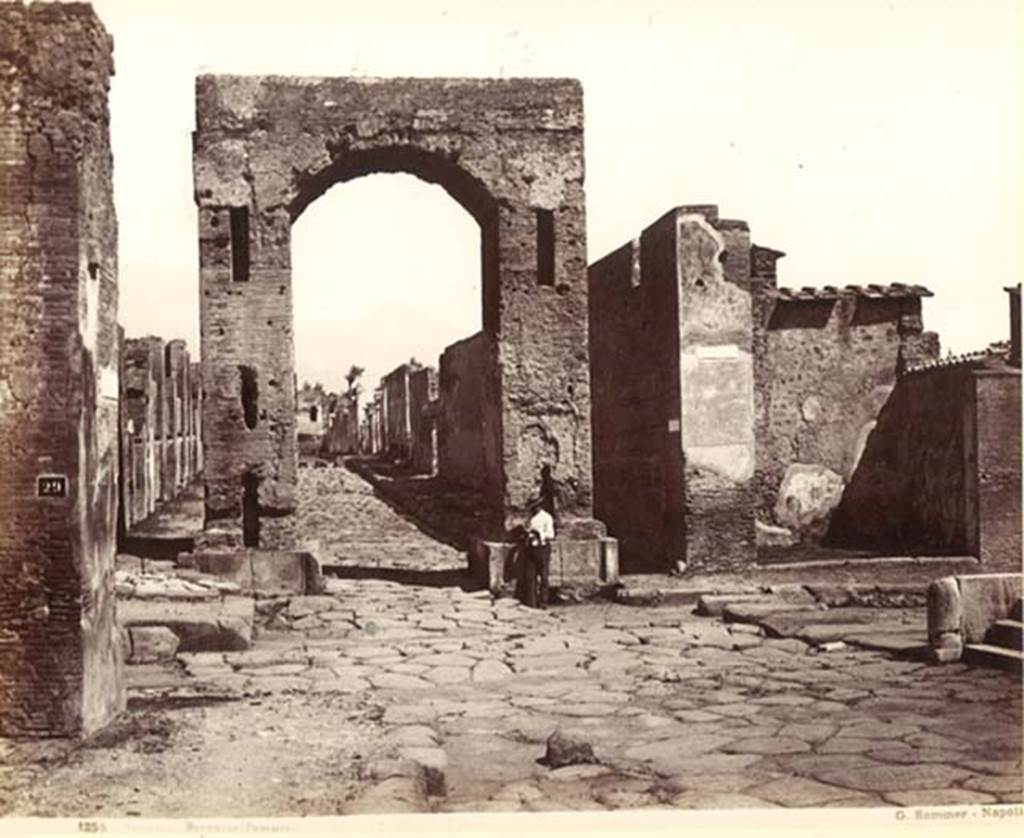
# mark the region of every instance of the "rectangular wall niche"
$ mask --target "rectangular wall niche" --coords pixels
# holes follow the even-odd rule
[[[250,274],[249,227],[249,212],[248,207],[229,207],[231,251],[232,259],[232,281],[237,282],[249,282]]]
[[[536,214],[537,240],[537,268],[538,284],[548,286],[555,286],[555,247],[554,214],[553,210],[537,209]]]
[[[240,396],[243,412],[244,421],[247,429],[251,430],[255,429],[258,423],[259,405],[258,384],[256,370],[252,366],[239,365],[240,379]]]
[[[259,493],[260,479],[257,474],[247,473],[242,476],[242,502],[243,546],[256,548],[260,546]]]

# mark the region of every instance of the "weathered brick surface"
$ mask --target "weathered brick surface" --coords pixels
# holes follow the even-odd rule
[[[391,80],[202,76],[197,81],[197,127],[194,159],[196,199],[199,205],[203,351],[207,453],[207,519],[210,524],[240,527],[243,475],[258,479],[262,537],[270,547],[292,540],[295,477],[294,400],[290,257],[290,225],[309,203],[335,183],[377,171],[406,171],[444,186],[481,224],[484,330],[491,338],[486,434],[496,439],[497,458],[485,462],[489,502],[505,526],[519,520],[528,497],[539,489],[538,460],[550,463],[566,517],[591,518],[589,386],[587,344],[581,88],[573,80]],[[250,430],[242,420],[239,398],[239,367],[255,369],[260,393],[260,422]]]
[[[112,194],[107,95],[112,68],[112,41],[88,5],[3,3],[0,7],[0,227],[0,467],[4,482],[0,512],[0,735],[74,735],[101,727],[123,707],[122,651],[114,620],[113,582],[117,495],[118,369],[116,223]],[[67,475],[67,497],[37,497],[37,476],[42,473]]]

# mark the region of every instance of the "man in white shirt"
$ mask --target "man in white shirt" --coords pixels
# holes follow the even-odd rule
[[[523,570],[525,577],[523,581],[524,603],[530,607],[547,608],[549,595],[550,543],[555,537],[554,520],[551,514],[543,508],[542,499],[536,498],[529,501],[528,510],[531,515],[526,526],[526,547],[523,558]]]

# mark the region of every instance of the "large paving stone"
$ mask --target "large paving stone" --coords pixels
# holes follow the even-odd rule
[[[722,750],[727,753],[771,755],[807,752],[811,750],[810,744],[800,739],[777,736],[760,736],[749,738],[742,738],[723,746]],[[737,730],[738,735],[742,735],[742,731]]]
[[[458,683],[470,680],[470,668],[463,666],[440,666],[431,669],[422,676],[427,680],[437,684],[451,684]]]
[[[422,679],[418,677],[385,672],[385,673],[371,675],[369,679],[373,686],[380,689],[395,689],[399,690],[418,689],[428,689],[434,686],[431,682]]]
[[[1015,792],[1019,794],[1024,790],[1024,779],[1019,775],[1013,776],[978,775],[970,778],[963,783],[963,788],[981,792],[996,793],[1008,793]]]
[[[748,793],[762,799],[788,807],[801,807],[818,806],[829,801],[846,800],[857,797],[866,798],[865,795],[832,785],[805,778],[795,777],[785,777],[748,789]]]
[[[991,795],[978,792],[960,789],[942,789],[940,790],[927,790],[903,791],[884,793],[883,797],[888,801],[897,805],[907,807],[924,807],[984,804],[997,802],[996,798]]]
[[[118,623],[124,628],[164,626],[179,637],[178,652],[233,651],[248,649],[251,645],[254,614],[253,600],[246,597],[226,597],[219,601],[175,602],[130,599],[118,602],[117,615]]]
[[[664,776],[678,775],[694,764],[693,757],[713,751],[730,741],[731,736],[719,734],[698,734],[635,745],[624,750],[623,756],[627,759],[650,763],[655,771]]]
[[[682,809],[739,809],[762,808],[777,808],[775,804],[747,795],[735,793],[724,793],[709,791],[687,791],[673,797],[671,801],[671,806]]]
[[[499,660],[493,659],[485,659],[476,664],[472,670],[472,680],[477,683],[487,683],[504,680],[512,676],[512,671],[506,664]]]
[[[947,788],[951,788],[970,775],[968,771],[952,766],[940,764],[930,765],[893,766],[889,765],[858,766],[843,768],[823,768],[813,772],[814,777],[824,782],[854,790],[886,792]]]

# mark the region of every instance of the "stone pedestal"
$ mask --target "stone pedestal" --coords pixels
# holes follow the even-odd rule
[[[550,584],[552,588],[596,588],[618,583],[618,542],[615,538],[602,537],[583,539],[558,537],[551,544]],[[517,545],[507,542],[472,539],[468,553],[469,572],[476,583],[486,586],[493,593],[510,595],[514,593],[520,570],[520,550]]]
[[[178,563],[182,566],[190,567],[205,573],[221,577],[238,585],[243,593],[270,595],[303,595],[320,593],[325,589],[319,563],[313,554],[308,552],[257,550],[242,550],[238,551],[199,551],[181,556]]]

